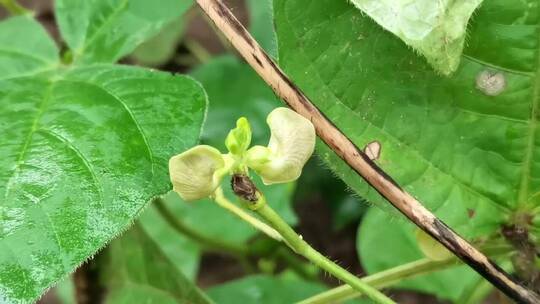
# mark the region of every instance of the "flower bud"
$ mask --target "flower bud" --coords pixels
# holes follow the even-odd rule
[[[183,200],[188,201],[192,201],[208,197],[213,194],[215,190],[220,184],[221,176],[217,171],[225,166],[225,162],[219,150],[207,145],[199,145],[169,159],[169,170],[171,181],[173,185],[173,190],[178,193]]]
[[[267,116],[267,122],[270,127],[271,133],[271,137],[267,147],[257,146],[252,147],[247,153],[247,165],[258,173],[266,185],[278,183],[286,183],[297,179],[300,175],[303,167],[314,151],[315,141],[315,129],[311,122],[290,109],[281,107],[274,110]]]
[[[252,132],[248,120],[244,117],[242,117],[237,120],[236,124],[236,128],[231,130],[227,136],[225,142],[226,147],[232,154],[240,156],[248,149],[251,143],[251,138]]]

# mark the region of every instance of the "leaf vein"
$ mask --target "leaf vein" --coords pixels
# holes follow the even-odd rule
[[[387,136],[394,141],[406,146],[418,156],[418,158],[444,175],[451,177],[455,182],[470,192],[486,199],[486,201],[490,203],[494,206],[506,210],[506,208],[502,202],[498,202],[494,200],[488,196],[482,193],[478,190],[472,187],[467,185],[455,176],[442,170],[435,165],[424,157],[420,152],[409,145],[400,141],[396,138],[371,122],[367,121],[365,122],[369,124]],[[309,60],[308,61],[308,66],[314,68],[315,73],[317,77],[321,82],[321,83],[335,98],[336,103],[340,104],[355,116],[362,120],[362,118],[359,114],[342,102],[338,97],[328,85],[322,78],[319,73],[317,69],[313,67],[313,63]],[[300,38],[295,30],[295,27],[290,24],[289,25],[290,30],[291,28],[291,32],[298,41]],[[298,49],[306,59],[309,59],[302,45],[298,45]]]
[[[96,88],[108,95],[114,100],[118,102],[118,103],[126,112],[130,118],[137,129],[145,145],[146,150],[151,164],[151,168],[152,176],[156,175],[155,174],[155,170],[154,157],[148,141],[147,137],[142,128],[131,109],[128,106],[123,100],[123,99],[118,96],[109,90],[99,85],[94,83],[77,80],[70,80],[64,79],[63,82],[76,83],[82,84]]]
[[[38,128],[39,121],[43,115],[45,111],[47,105],[52,97],[52,93],[54,85],[54,82],[50,82],[42,102],[39,108],[36,116],[33,122],[29,132],[24,142],[11,175],[8,179],[4,195],[4,199],[7,199],[14,180],[18,175],[20,171],[20,168],[24,161],[24,158],[30,146],[33,136]]]
[[[85,37],[86,41],[84,42],[83,47],[79,50],[77,51],[77,55],[81,55],[94,40],[97,39],[98,35],[99,34],[105,29],[107,24],[108,24],[120,13],[124,10],[128,3],[128,0],[124,0],[119,4],[117,6],[110,15],[105,19],[99,27],[89,38]]]
[[[103,187],[97,176],[93,167],[91,163],[78,148],[75,147],[70,141],[59,134],[49,129],[40,129],[36,131],[45,135],[50,138],[51,138],[60,142],[74,152],[77,157],[78,157],[85,168],[91,176],[94,185],[98,193],[100,204],[102,204],[104,200],[104,192]]]
[[[530,191],[529,187],[529,183],[531,176],[531,168],[534,163],[534,152],[536,144],[535,140],[540,99],[540,51],[537,51],[537,57],[535,78],[533,96],[531,110],[531,118],[529,124],[529,130],[527,140],[527,145],[524,157],[524,164],[520,182],[519,190],[517,200],[517,206],[523,206],[527,204],[530,197],[528,197]],[[540,46],[540,34],[537,41],[537,47]]]

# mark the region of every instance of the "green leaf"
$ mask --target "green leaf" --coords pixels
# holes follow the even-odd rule
[[[199,289],[179,272],[175,268],[138,225],[136,225],[120,238],[112,242],[105,254],[100,260],[106,272],[102,273],[102,278],[108,291],[105,303],[164,303],[168,304],[179,303],[203,304],[212,303]]]
[[[357,242],[357,250],[363,265],[367,272],[371,274],[417,260],[425,257],[417,244],[415,236],[415,226],[404,221],[393,220],[376,208],[370,208],[359,227]],[[463,291],[476,283],[480,276],[466,266],[462,265],[449,268],[445,270],[405,280],[394,286],[400,288],[434,294],[443,299],[455,301],[460,297]]]
[[[146,66],[156,67],[165,64],[175,53],[178,44],[183,36],[186,25],[186,13],[180,17],[166,24],[158,34],[138,46],[134,51],[131,56],[137,63]]]
[[[167,159],[176,152],[184,150],[196,143],[205,112],[206,97],[200,86],[189,78],[135,68],[111,65],[97,65],[74,68],[52,68],[59,65],[53,43],[35,21],[20,16],[0,23],[0,36],[5,42],[16,36],[32,37],[31,43],[14,43],[0,54],[0,70],[9,72],[0,81],[0,132],[3,136],[0,142],[1,161],[0,190],[4,198],[0,208],[0,302],[30,302],[85,260],[126,227],[152,197],[170,190],[167,169]],[[32,59],[25,59],[30,53],[36,64],[24,66]]]
[[[30,74],[55,68],[58,64],[58,51],[54,42],[36,20],[26,16],[10,18],[0,23],[0,66],[1,68],[0,79],[11,78]]]
[[[139,44],[158,33],[162,27],[183,14],[192,4],[192,0],[163,0],[158,3],[144,0],[55,0],[55,14],[61,34],[71,50],[76,61],[85,63],[92,62],[114,62],[133,51]]]
[[[196,143],[205,110],[205,95],[200,86],[188,78],[134,68],[110,65],[99,65],[0,81],[0,132],[2,136],[0,147],[1,162],[0,191],[4,198],[0,208],[0,298],[5,302],[29,301],[40,295],[42,291],[71,271],[131,223],[151,197],[170,190],[166,160],[176,152],[184,150]]]
[[[139,218],[139,224],[145,232],[156,244],[163,253],[176,268],[176,270],[182,273],[188,278],[193,281],[197,273],[200,260],[200,250],[199,246],[185,236],[179,233],[163,219],[154,206],[149,206],[142,214]]]
[[[255,39],[268,54],[273,57],[277,57],[277,47],[276,34],[273,25],[273,15],[272,0],[248,0],[246,3],[248,7],[250,24],[249,25],[250,31]]]
[[[325,287],[317,283],[304,281],[293,276],[286,274],[278,277],[259,275],[250,276],[211,288],[207,291],[209,296],[217,303],[224,304],[250,303],[269,304],[293,303],[314,295],[325,290]]]
[[[453,228],[469,238],[486,237],[520,212],[536,215],[540,202],[540,136],[538,120],[538,83],[536,67],[538,48],[537,32],[538,20],[525,17],[532,13],[526,4],[513,6],[502,0],[486,2],[478,11],[471,29],[470,46],[465,50],[460,67],[452,77],[440,77],[415,53],[349,4],[339,1],[278,0],[274,3],[281,64],[285,70],[313,101],[357,146],[362,148],[372,141],[381,143],[381,156],[374,161],[396,179],[399,184],[422,202]],[[360,195],[381,206],[389,205],[326,146],[320,144],[317,149],[328,165]]]
[[[449,74],[455,71],[458,67],[465,40],[468,21],[475,10],[479,7],[483,0],[447,0],[443,1],[421,0],[350,0],[353,4],[364,12],[384,28],[397,36],[413,48],[426,57],[428,61],[435,69],[444,74]]]

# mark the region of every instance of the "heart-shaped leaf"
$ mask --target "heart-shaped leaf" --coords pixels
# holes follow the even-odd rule
[[[0,172],[0,194],[3,198],[0,207],[0,303],[26,303],[32,301],[55,282],[68,274],[121,231],[125,230],[152,197],[166,192],[170,189],[167,166],[169,157],[196,144],[205,114],[206,96],[200,85],[190,78],[131,67],[107,64],[100,65],[62,66],[56,59],[54,43],[34,20],[26,17],[17,17],[0,23],[0,40],[7,41],[22,37],[32,37],[31,42],[6,44],[0,47],[0,71],[8,71],[0,79]]]
[[[64,39],[72,51],[71,55],[76,62],[92,63],[99,62],[107,63],[116,61],[131,52],[142,42],[158,33],[163,26],[182,15],[192,4],[192,0],[161,0],[157,3],[153,1],[143,0],[55,0],[55,12],[60,31]]]

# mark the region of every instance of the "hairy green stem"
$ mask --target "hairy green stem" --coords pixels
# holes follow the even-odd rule
[[[282,241],[283,239],[279,233],[274,229],[248,213],[227,199],[224,195],[221,187],[218,187],[215,192],[214,197],[214,201],[223,208],[227,210],[233,214],[251,225],[271,238],[277,241]]]
[[[273,241],[276,244],[271,246],[270,250],[258,248],[253,246],[248,246],[236,245],[214,239],[206,236],[191,228],[180,220],[166,207],[164,202],[161,198],[157,198],[153,202],[161,216],[170,224],[173,229],[197,243],[206,250],[218,253],[226,253],[239,259],[240,263],[244,265],[248,271],[253,268],[251,266],[247,267],[246,258],[259,257],[270,257],[287,265],[296,273],[302,277],[313,279],[314,275],[305,267],[303,267],[304,261],[299,260],[297,256],[285,250],[285,246],[280,243]]]
[[[459,259],[453,256],[443,260],[437,261],[425,258],[391,268],[363,278],[364,282],[376,288],[384,288],[395,284],[405,279],[437,271],[443,270],[450,267],[458,265],[463,265]],[[298,302],[297,304],[315,304],[338,303],[364,295],[347,285],[342,285]],[[495,255],[508,254],[512,248],[505,246],[501,246],[484,250],[491,255]]]
[[[385,304],[396,303],[376,289],[372,287],[330,260],[314,249],[297,234],[271,207],[264,203],[254,210],[280,233],[288,245],[297,253],[303,256],[318,266],[351,286],[358,291],[364,294],[377,303]]]
[[[15,0],[0,0],[0,4],[12,15],[20,15],[29,13],[30,11],[26,9],[22,6],[18,4]]]
[[[443,269],[457,263],[457,258],[451,258],[443,261],[435,261],[428,259],[423,259],[419,260],[392,268],[363,278],[362,281],[376,288],[384,288],[402,280],[403,279]],[[363,295],[348,285],[342,285],[301,301],[297,304],[312,304],[335,303],[341,302],[353,298]]]
[[[319,280],[319,269],[311,264],[307,264],[296,255],[292,254],[289,249],[283,246],[278,248],[275,254],[276,259],[277,259],[288,265],[289,269],[290,269],[302,278],[309,281],[318,282]]]
[[[246,256],[249,250],[243,246],[238,246],[205,236],[197,231],[186,225],[175,216],[171,212],[165,205],[161,198],[154,199],[154,204],[161,215],[174,229],[192,239],[208,250],[219,252],[223,252],[223,251],[236,256]]]

